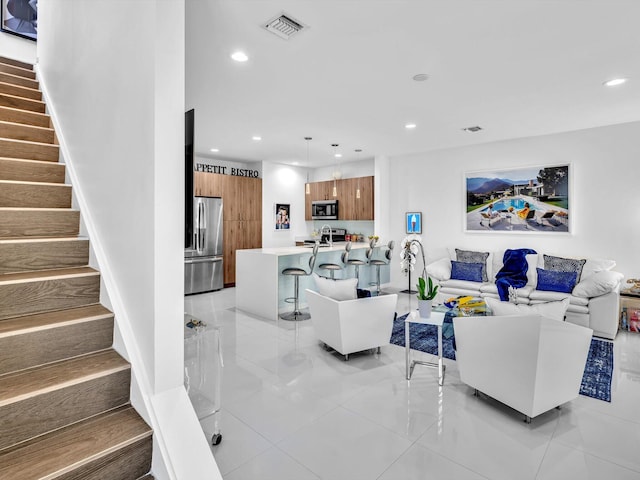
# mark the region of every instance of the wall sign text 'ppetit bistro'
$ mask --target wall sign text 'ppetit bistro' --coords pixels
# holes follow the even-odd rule
[[[236,176],[246,177],[259,178],[259,171],[257,170],[245,169],[215,165],[211,165],[198,163],[195,166],[195,171],[213,173]],[[229,170],[229,173],[226,172]]]

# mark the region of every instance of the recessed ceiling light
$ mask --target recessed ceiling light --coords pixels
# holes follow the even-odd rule
[[[294,161],[293,160],[292,165],[296,166],[300,164],[299,163],[298,161]]]
[[[425,81],[430,77],[426,74],[422,73],[421,74],[417,74],[412,77],[414,81]]]
[[[210,151],[214,153],[220,152],[219,151],[219,149],[217,148],[211,148]]]
[[[342,156],[342,154],[338,153],[337,152],[334,156],[336,157],[334,158],[341,158]]]
[[[405,128],[408,129],[414,129],[418,126],[414,123],[407,123],[406,125],[405,123]]]
[[[239,51],[237,51],[231,54],[231,58],[235,61],[240,62],[244,62],[248,61],[248,57],[245,52]]]
[[[257,141],[261,141],[262,139],[262,137],[260,136],[254,136],[253,135],[252,140]]]
[[[627,82],[629,80],[626,78],[616,78],[607,81],[603,83],[605,86],[609,87],[621,85]]]
[[[474,133],[483,130],[483,128],[479,126],[470,126],[472,127],[468,127],[461,129],[464,131]]]

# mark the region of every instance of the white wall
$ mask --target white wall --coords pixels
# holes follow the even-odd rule
[[[2,56],[25,62],[34,64],[37,60],[37,49],[36,42],[14,35],[0,31],[0,56]]]
[[[262,171],[263,207],[262,242],[264,248],[295,245],[295,236],[305,236],[307,232],[307,226],[305,220],[305,202],[304,185],[306,181],[306,169],[280,164],[263,162]],[[291,230],[275,230],[275,213],[274,209],[276,203],[287,203],[291,205],[290,216]]]
[[[423,211],[423,244],[429,256],[436,257],[448,247],[490,250],[527,247],[541,252],[569,256],[610,258],[617,261],[617,270],[631,278],[640,274],[640,257],[637,252],[637,242],[640,237],[640,190],[637,173],[640,154],[640,122],[537,137],[519,139],[393,158],[390,173],[390,227],[396,240],[404,238],[404,213],[408,211]],[[573,193],[571,209],[573,231],[571,235],[533,234],[463,233],[463,213],[465,209],[463,186],[463,172],[469,171],[564,163],[571,163],[573,176]],[[407,279],[397,269],[392,268],[392,284],[404,288]]]
[[[184,0],[141,0],[130,2],[115,0],[51,0],[40,3],[38,52],[41,78],[49,105],[54,114],[63,153],[74,182],[74,193],[80,200],[83,215],[116,316],[117,326],[122,332],[143,395],[132,394],[134,404],[140,397],[145,402],[147,419],[154,429],[154,445],[160,448],[167,465],[161,465],[154,447],[154,463],[162,479],[168,473],[173,478],[221,478],[183,388],[183,319],[184,97]]]
[[[181,31],[179,27],[157,34],[156,1],[128,2],[125,16],[118,1],[99,1],[91,2],[52,0],[44,12],[51,17],[51,35],[47,35],[47,23],[43,25],[39,50],[40,64],[71,158],[89,209],[84,215],[91,215],[132,324],[152,385],[157,381],[165,383],[160,388],[181,383],[183,373],[175,365],[179,353],[175,348],[164,352],[163,357],[156,358],[156,327],[162,325],[168,336],[179,337],[181,333],[181,287],[176,281],[173,293],[158,296],[157,277],[170,284],[176,276],[181,279],[182,260],[180,237],[170,233],[160,241],[153,234],[165,224],[182,225],[181,198],[183,171],[183,83],[171,70],[171,63],[183,56],[172,48],[163,53],[157,51],[167,43],[163,36],[183,45],[180,35],[169,32]],[[164,376],[156,378],[156,360],[166,361]],[[166,309],[156,309],[156,301],[167,302]],[[164,97],[164,101],[156,105],[156,95]],[[166,179],[163,169],[167,169],[172,178]],[[161,253],[165,254],[161,262],[155,256]],[[150,21],[142,22],[135,20],[144,17]],[[164,119],[173,112],[174,119]],[[156,219],[156,210],[163,211]],[[117,33],[111,28],[118,24]]]
[[[348,162],[336,165],[335,164],[327,167],[321,167],[310,170],[309,177],[310,182],[316,182],[329,180],[333,180],[333,174],[336,170],[341,173],[341,178],[353,178],[367,176],[373,176],[375,171],[374,159],[366,159],[358,161]]]

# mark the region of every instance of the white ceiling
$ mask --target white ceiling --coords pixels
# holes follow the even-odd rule
[[[338,143],[345,162],[381,155],[391,156],[520,137],[525,137],[640,120],[640,0],[288,0],[191,0],[186,2],[186,109],[196,108],[195,153],[236,160],[307,164],[305,136],[310,136],[310,167],[334,164],[332,143]],[[282,11],[310,27],[286,41],[260,27]],[[631,78],[627,85],[603,88],[603,81],[620,76]],[[251,57],[247,63],[235,63],[229,55],[240,48]],[[430,78],[425,82],[415,82],[411,76],[425,72]],[[484,127],[480,133],[467,133],[462,128],[477,125]],[[414,131],[403,128],[408,121],[418,124]],[[252,141],[252,135],[261,135],[262,142]],[[209,152],[213,146],[221,150],[216,155]]]

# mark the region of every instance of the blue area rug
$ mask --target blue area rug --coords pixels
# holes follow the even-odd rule
[[[613,342],[592,338],[581,386],[579,394],[609,402],[611,401],[611,383],[613,368]],[[437,356],[437,327],[430,325],[410,324],[410,342],[411,348]],[[444,319],[443,332],[443,357],[448,359],[455,360],[455,354],[452,318],[448,315]],[[405,346],[404,320],[408,314],[395,318],[390,343],[401,346]]]

